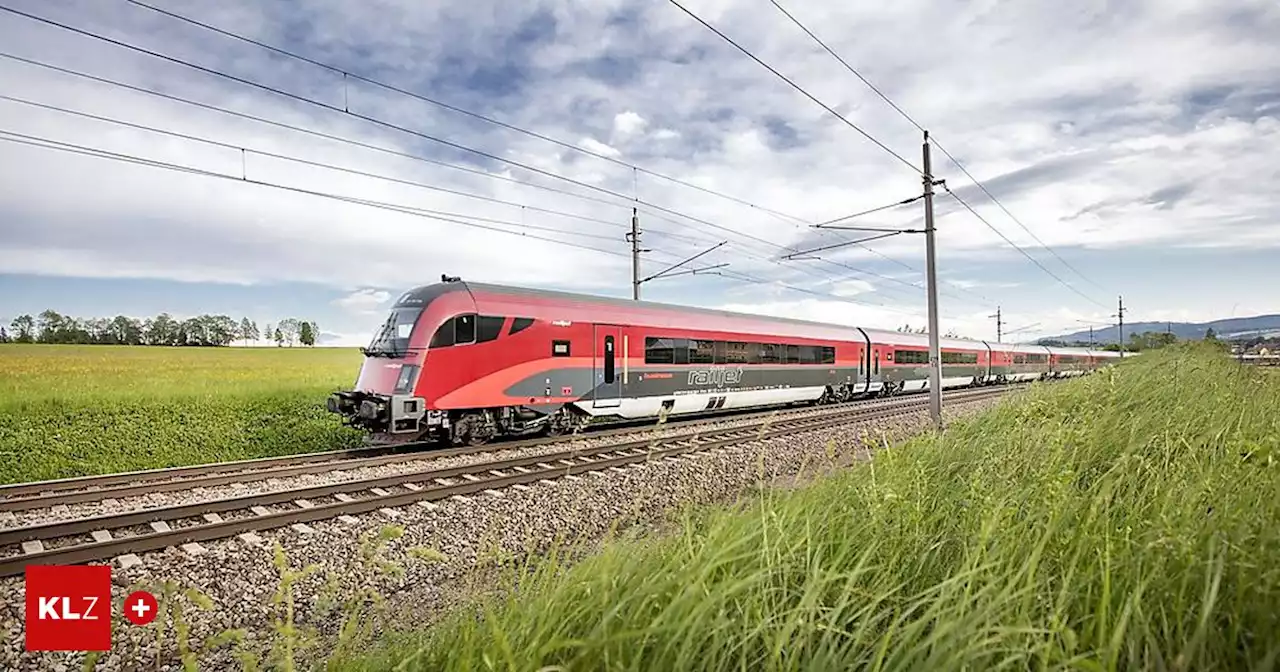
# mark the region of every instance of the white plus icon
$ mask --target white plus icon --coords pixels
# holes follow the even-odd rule
[[[136,613],[139,619],[144,619],[146,612],[151,608],[140,598],[131,609]]]

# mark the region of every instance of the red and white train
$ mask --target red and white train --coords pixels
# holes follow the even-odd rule
[[[374,441],[394,443],[432,439],[475,445],[502,436],[563,433],[596,422],[802,403],[830,403],[863,396],[896,394],[927,389],[928,336],[640,301],[467,282],[445,276],[440,283],[415,288],[401,295],[369,346],[354,390],[333,393],[326,408],[371,434]],[[1088,349],[998,344],[975,340],[941,339],[942,387],[950,388],[1079,375],[1105,365],[1116,353]]]

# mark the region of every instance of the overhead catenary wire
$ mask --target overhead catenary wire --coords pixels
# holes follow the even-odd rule
[[[373,117],[350,112],[324,102],[315,100],[203,66],[55,21],[10,8],[0,7],[7,12],[163,60],[322,108],[342,113],[367,122],[452,147],[549,177],[609,195],[622,200],[630,201],[738,236],[762,244],[772,249],[789,250],[793,249],[753,235],[736,230],[672,209],[624,195],[607,188],[589,184],[549,171],[536,168],[463,145],[429,135]],[[854,267],[833,260],[827,262],[857,273],[920,289],[918,285]],[[89,75],[11,55],[5,55],[13,59],[108,83],[116,83],[99,77]],[[191,101],[183,101],[241,116],[253,118],[246,115]],[[468,169],[472,172],[487,177],[499,177],[483,171]],[[338,137],[305,129],[297,129],[334,139]],[[156,93],[144,88],[124,85],[131,89],[149,93]],[[446,162],[430,161],[439,165],[465,169]],[[545,186],[516,180],[511,180],[521,184],[541,187]],[[378,147],[382,151],[388,151],[405,156],[414,156]],[[274,121],[257,119],[280,126],[287,126]],[[182,99],[166,94],[156,94],[177,100]],[[803,272],[810,272],[802,266],[796,266]],[[573,194],[582,199],[586,195]]]
[[[354,140],[212,105],[106,78],[7,53],[0,52],[0,57],[74,76],[230,115],[331,140],[345,143],[401,157],[413,159],[482,176],[511,182],[617,207],[634,207],[608,200],[549,187],[446,162]],[[634,196],[630,197],[613,194],[644,206],[643,210],[650,216],[655,216],[670,223],[681,223],[652,213],[651,207],[743,237],[759,242],[770,249],[787,250],[791,248],[749,234],[724,227],[702,219],[640,200]],[[918,288],[919,285],[850,266],[839,262],[831,261],[836,265],[860,274],[883,279],[893,283]],[[802,273],[815,274],[802,266],[796,266]],[[413,130],[389,125],[408,133],[418,134]],[[323,103],[311,101],[322,107],[333,108]],[[656,233],[674,234],[651,228]],[[778,263],[771,259],[763,258],[773,263]],[[815,277],[825,277],[820,273]]]
[[[11,8],[0,6],[0,10],[172,63],[299,102],[347,115],[382,127],[400,132],[525,170],[540,175],[569,183],[582,188],[609,195],[626,202],[644,203],[647,207],[680,217],[738,236],[747,238],[771,247],[780,247],[771,241],[650,202],[643,201],[608,188],[592,184],[497,155],[389,122],[378,118],[346,110],[341,107],[208,67],[56,21]]]
[[[1105,289],[1086,276],[1060,256],[1054,249],[1045,243],[1018,218],[975,177],[933,136],[929,141],[936,147],[998,207],[1036,242],[1075,274],[1099,289]],[[798,19],[784,8],[777,0],[769,0],[772,4],[816,43],[867,86],[910,123],[923,133],[925,129],[855,68],[839,55]]]
[[[667,0],[672,4],[763,67],[795,89],[871,142],[911,169],[917,174],[921,174],[921,169],[836,111],[764,61],[675,0]]]
[[[211,24],[179,13],[136,0],[124,0],[136,6],[266,50],[340,74],[345,78],[355,80],[406,96],[549,143],[585,155],[602,160],[717,197],[732,201],[780,218],[803,222],[801,218],[713,189],[669,175],[541,133],[436,99],[430,96],[362,75],[345,68],[318,60]]]
[[[589,156],[632,169],[634,183],[639,172],[731,201],[797,224],[809,224],[804,219],[734,196],[665,174],[537,132],[441,101],[432,97],[353,72],[345,68],[311,58],[293,51],[252,38],[170,10],[163,9],[139,0],[125,0],[130,4],[215,33],[242,42],[342,75],[343,81],[344,111],[349,112],[347,80],[352,79],[435,105],[442,108],[480,120]],[[860,247],[886,260],[918,273],[918,269],[860,243],[855,243]],[[975,293],[969,292],[985,301],[990,300]]]
[[[210,138],[161,128],[6,95],[0,94],[1,100],[37,107],[66,114],[228,149],[249,154],[321,168],[363,177],[490,202],[548,214],[616,227],[626,227],[622,223],[549,208],[545,208],[440,186],[326,163],[217,140]],[[575,235],[613,240],[615,236],[568,231],[557,229],[545,229]],[[448,216],[466,217],[483,221],[486,218],[456,213],[440,213]],[[675,235],[659,230],[658,231],[674,238],[680,238],[679,234]]]
[[[1085,294],[1050,270],[1029,254],[1022,248],[1014,243],[1006,236],[993,226],[964,200],[953,192],[944,182],[943,185],[944,190],[982,223],[995,232],[1007,243],[1024,256],[1061,284],[1083,298],[1106,309],[1105,305]]]
[[[205,177],[221,179],[382,209],[439,221],[529,238],[629,259],[629,255],[616,251],[546,237],[515,230],[503,229],[457,218],[444,216],[416,207],[308,189],[176,164],[97,148],[75,143],[71,143],[0,129],[0,140],[34,147],[117,161]],[[522,226],[517,222],[502,222],[515,226]],[[570,235],[574,232],[557,231]]]

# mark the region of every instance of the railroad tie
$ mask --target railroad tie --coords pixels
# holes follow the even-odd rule
[[[385,497],[390,495],[390,492],[382,488],[378,487],[370,488],[370,492],[380,497]]]
[[[44,546],[40,540],[22,541],[21,547],[24,554],[34,554],[44,551]]]
[[[153,521],[148,524],[156,533],[167,533],[172,531],[172,529],[166,521]]]
[[[345,515],[345,514],[338,517],[338,520],[346,524],[352,525],[359,524],[359,519],[351,515]]]
[[[263,540],[260,536],[253,532],[245,532],[236,536],[244,543],[251,546],[262,546]]]
[[[95,542],[100,543],[111,541],[112,537],[111,533],[107,530],[93,530],[91,535]]]
[[[347,503],[355,501],[355,498],[348,494],[344,493],[336,493],[333,497],[340,502]]]
[[[125,555],[118,556],[114,559],[121,569],[128,569],[133,567],[142,565],[143,563],[140,557],[135,554],[123,554]]]
[[[403,483],[403,487],[411,491],[417,492],[423,490],[422,486],[415,483]]]
[[[223,518],[217,513],[206,513],[202,514],[202,518],[207,522],[213,524],[223,523]]]

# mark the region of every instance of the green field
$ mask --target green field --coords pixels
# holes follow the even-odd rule
[[[330,391],[353,384],[362,359],[357,349],[317,348],[198,348],[32,345],[0,344],[0,483],[37,480],[334,449],[359,444],[360,436],[323,410],[325,399]]]
[[[1041,389],[936,436],[879,452],[873,462],[800,490],[767,492],[732,507],[690,516],[679,533],[657,541],[619,541],[570,568],[545,563],[518,584],[517,597],[487,601],[479,618],[458,613],[430,631],[397,633],[343,668],[352,669],[478,670],[508,669],[637,670],[988,669],[1165,670],[1276,669],[1280,643],[1280,377],[1239,366],[1205,345],[1152,351],[1113,370]]]

